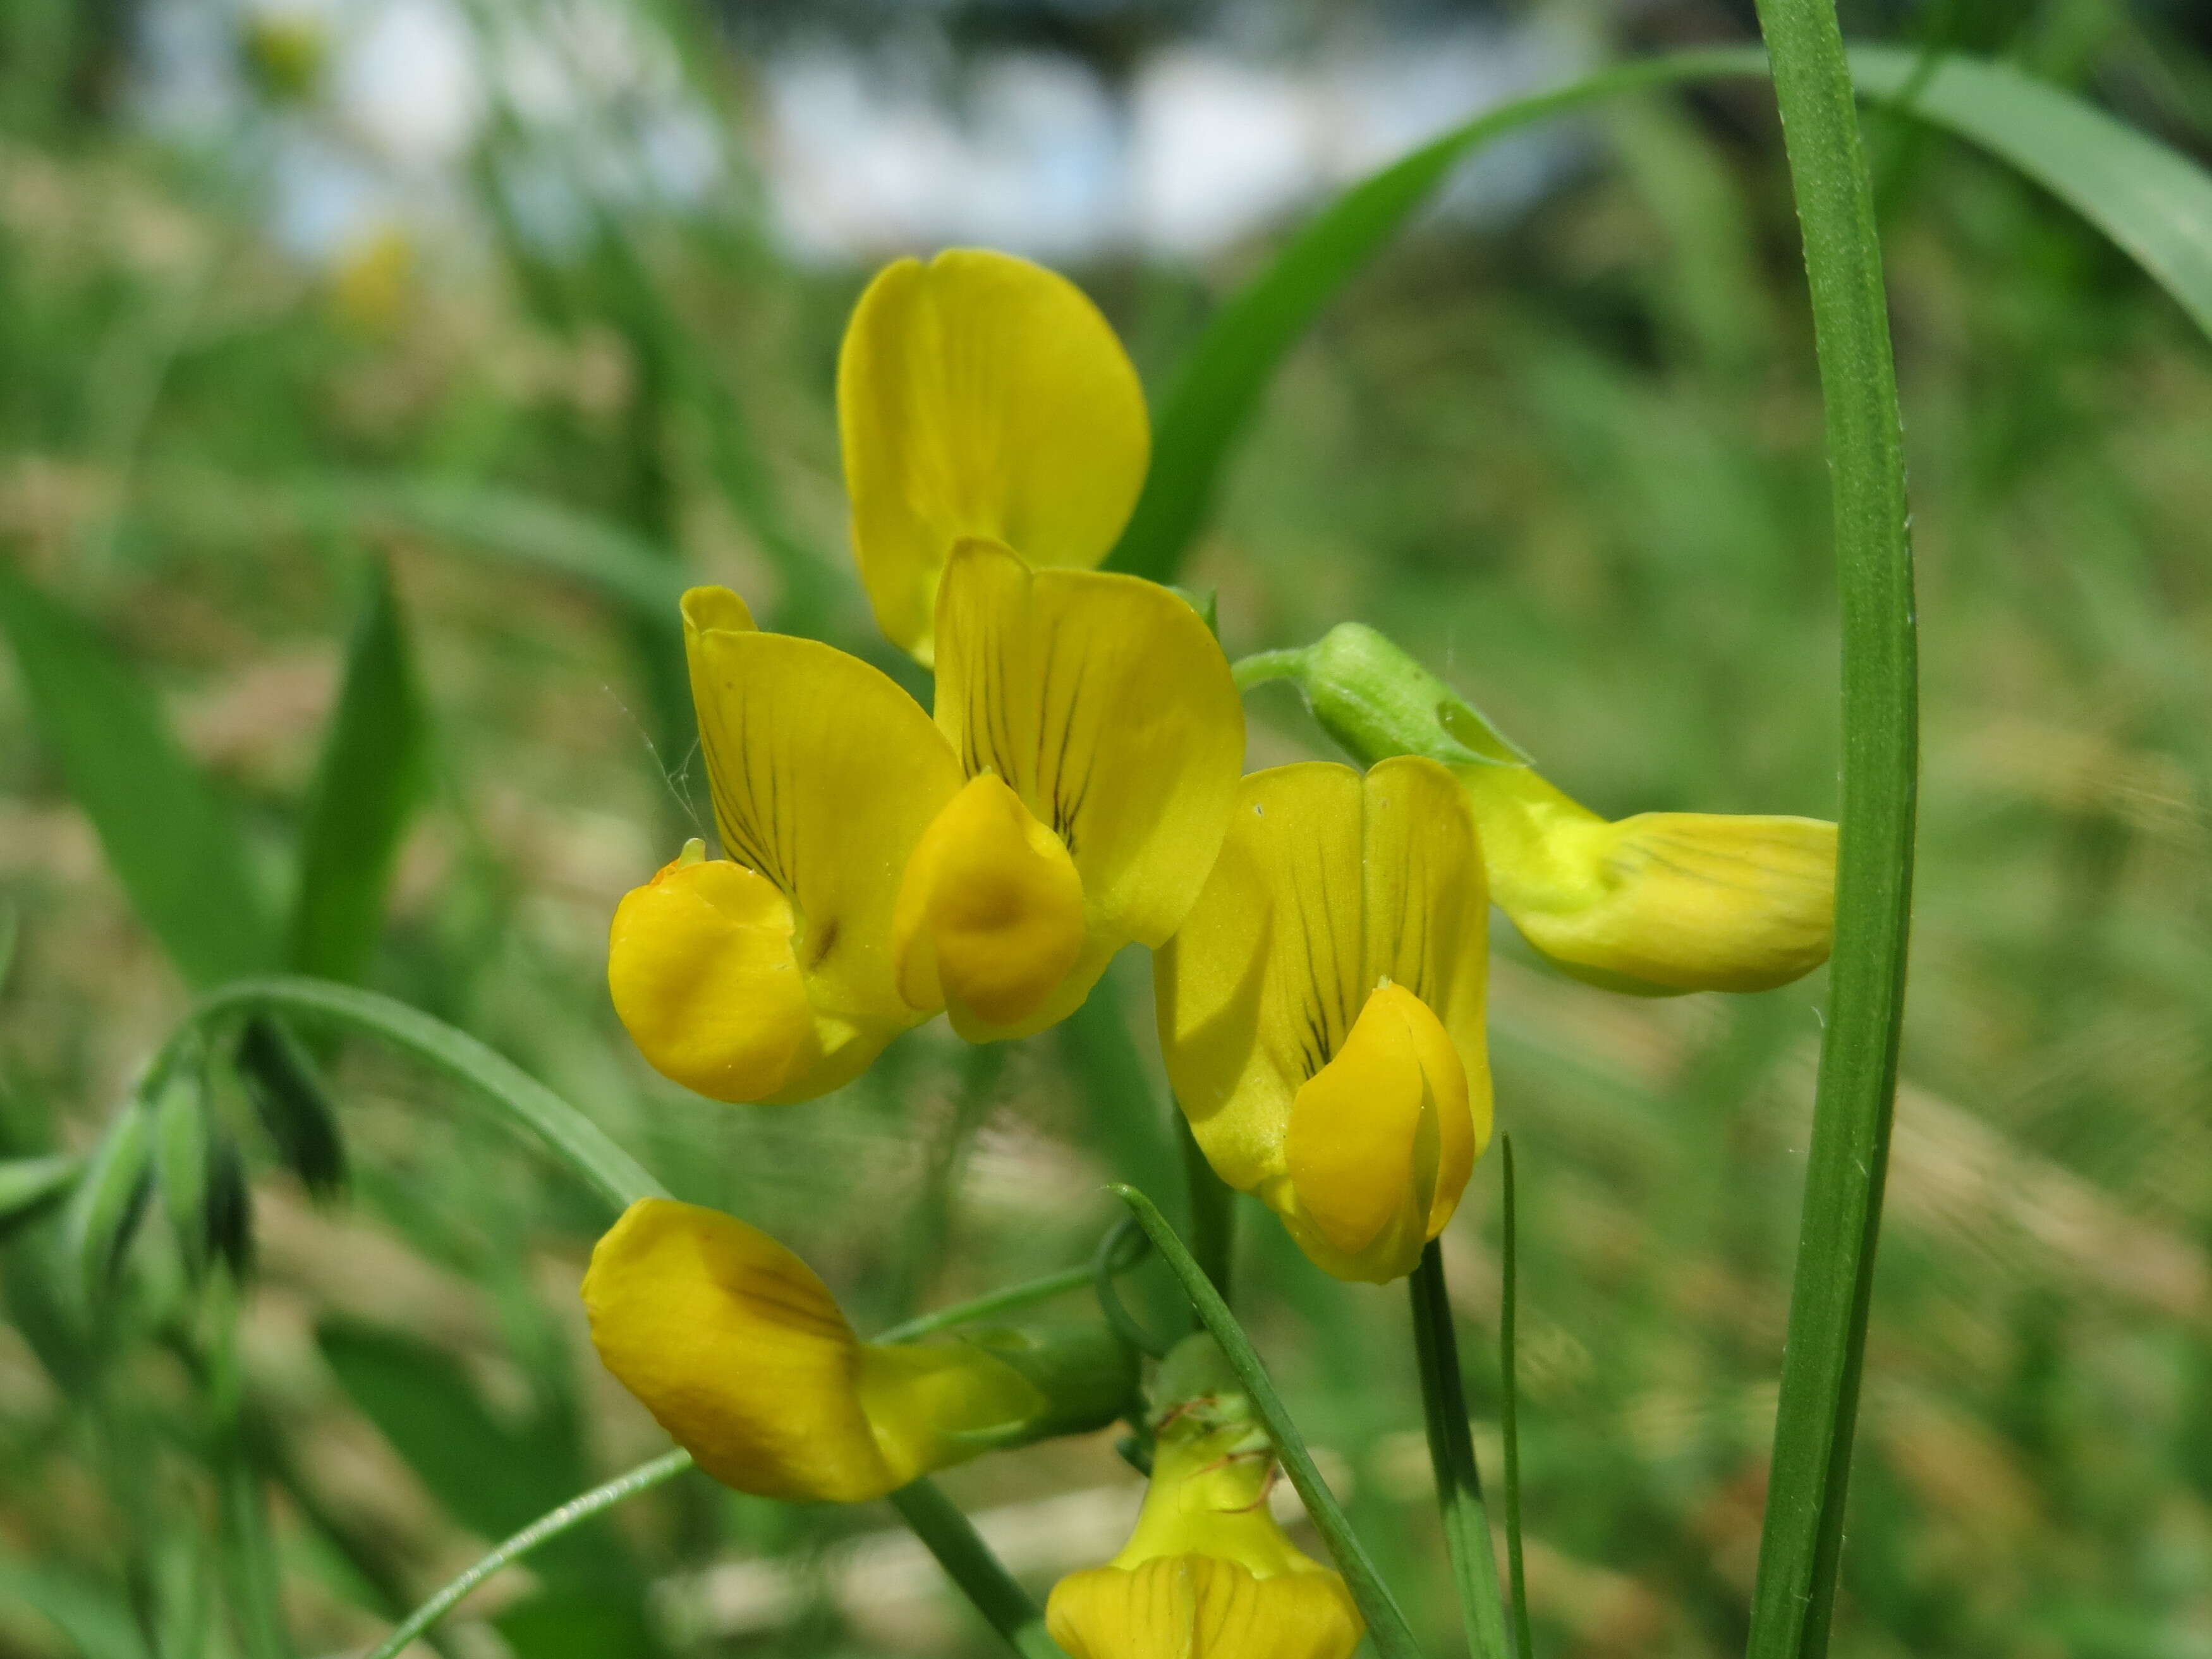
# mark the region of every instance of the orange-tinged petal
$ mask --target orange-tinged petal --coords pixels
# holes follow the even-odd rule
[[[981,250],[947,250],[927,263],[902,259],[880,271],[860,301],[845,335],[838,370],[839,420],[855,552],[881,627],[895,643],[929,662],[937,586],[952,545],[963,535],[986,536],[1010,544],[1036,566],[1093,568],[1110,550],[1133,507],[1148,465],[1150,436],[1142,391],[1125,352],[1097,308],[1066,278],[1013,256]]]

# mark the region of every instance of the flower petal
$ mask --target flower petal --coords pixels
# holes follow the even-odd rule
[[[1364,1628],[1341,1577],[1322,1570],[1257,1577],[1237,1562],[1202,1554],[1158,1557],[1133,1568],[1103,1567],[1070,1574],[1056,1585],[1046,1607],[1048,1633],[1074,1659],[1350,1659]]]
[[[927,1016],[902,997],[892,967],[892,917],[902,873],[927,828],[962,786],[952,753],[916,702],[876,668],[812,640],[755,631],[735,594],[704,588],[685,597],[686,642],[701,734],[723,848],[729,858],[764,877],[792,902],[793,953],[817,1020],[820,1058],[769,1099],[809,1099],[861,1072],[892,1036]]]
[[[994,771],[1066,846],[1083,883],[1086,947],[1058,994],[1026,1030],[1059,1019],[1079,1005],[1112,955],[1131,941],[1158,948],[1179,927],[1204,884],[1221,843],[1243,757],[1244,717],[1228,665],[1204,621],[1179,597],[1156,584],[1115,574],[1031,569],[1002,545],[970,538],[953,554],[939,600],[936,719],[969,776]]]
[[[838,371],[839,420],[855,552],[880,625],[893,642],[929,661],[937,582],[956,540],[966,534],[1006,541],[1036,566],[1094,568],[1109,552],[1132,511],[1149,463],[1149,428],[1140,383],[1110,326],[1080,290],[1059,275],[1002,252],[951,249],[926,264],[905,258],[881,270],[860,301],[845,336]]]
[[[594,1342],[607,1366],[710,1474],[740,1490],[770,1498],[854,1502],[880,1495],[908,1479],[887,1465],[861,1407],[858,1385],[862,1349],[828,1291],[802,1261],[769,1236],[720,1212],[656,1198],[635,1203],[596,1246],[582,1288]]]

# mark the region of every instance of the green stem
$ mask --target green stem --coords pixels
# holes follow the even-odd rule
[[[1509,1650],[1492,1537],[1477,1468],[1440,1243],[1432,1240],[1425,1247],[1419,1265],[1408,1280],[1417,1360],[1421,1380],[1425,1425],[1444,1535],[1469,1652],[1480,1659],[1508,1659]]]
[[[1191,1231],[1189,1246],[1192,1255],[1226,1303],[1232,1301],[1235,1233],[1234,1193],[1213,1170],[1196,1140],[1187,1119],[1179,1108],[1172,1113],[1185,1176]]]
[[[1279,1458],[1316,1530],[1327,1544],[1366,1623],[1380,1659],[1418,1659],[1419,1650],[1408,1622],[1313,1462],[1300,1431],[1285,1407],[1251,1343],[1209,1279],[1152,1200],[1132,1187],[1118,1184],[1109,1188],[1129,1206],[1155,1247],[1176,1275],[1200,1319],[1220,1346],[1267,1425]]]
[[[1042,1614],[1025,1590],[1012,1577],[965,1516],[926,1477],[890,1493],[890,1501],[915,1535],[930,1551],[954,1583],[1022,1659],[1066,1659],[1046,1632]]]
[[[1905,982],[1917,782],[1917,651],[1902,441],[1874,201],[1833,0],[1759,0],[1803,238],[1826,424],[1843,618],[1842,781],[1834,953],[1748,1650],[1753,1659],[1819,1659],[1827,1647],[1890,1133]]]
[[[1085,1287],[1092,1282],[1093,1269],[1088,1265],[1065,1270],[902,1322],[879,1333],[872,1340],[886,1344],[910,1342],[934,1334],[1039,1303]]]
[[[1502,1178],[1502,1278],[1499,1337],[1501,1376],[1501,1427],[1503,1435],[1510,1611],[1518,1659],[1533,1659],[1533,1636],[1528,1622],[1524,1567],[1517,1401],[1517,1220],[1514,1153],[1510,1135],[1501,1135]]]
[[[446,1585],[398,1626],[368,1656],[368,1659],[393,1659],[485,1580],[543,1543],[629,1498],[660,1484],[692,1466],[690,1454],[678,1449],[577,1497],[517,1532]]]
[[[1232,665],[1233,682],[1240,693],[1270,680],[1299,678],[1304,668],[1308,652],[1304,647],[1260,651],[1237,660]]]
[[[234,981],[200,1000],[189,1023],[195,1025],[240,1008],[279,1009],[323,1017],[370,1033],[475,1088],[515,1124],[542,1141],[618,1211],[645,1197],[668,1197],[667,1189],[577,1109],[476,1038],[403,1003],[368,991],[307,977],[270,976]]]

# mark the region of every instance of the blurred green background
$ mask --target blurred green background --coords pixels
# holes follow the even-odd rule
[[[898,668],[868,618],[847,556],[830,381],[845,312],[883,257],[988,235],[1068,268],[1116,322],[1157,398],[1200,327],[1320,193],[1485,100],[1621,52],[1754,38],[1740,5],[833,4],[388,1],[265,11],[148,0],[13,0],[0,11],[0,556],[109,641],[244,825],[251,879],[281,915],[346,663],[379,638],[417,689],[420,784],[369,955],[333,966],[477,1035],[580,1104],[678,1190],[773,1229],[821,1269],[862,1328],[1083,1260],[1115,1213],[1106,1178],[1178,1191],[1140,958],[1061,1031],[980,1054],[928,1027],[842,1095],[799,1109],[720,1109],[659,1082],[630,1049],[602,989],[608,915],[699,823],[702,793],[661,585],[726,581],[776,619]],[[1884,214],[1920,557],[1926,765],[1911,1012],[1836,1653],[2200,1659],[2212,1642],[2212,354],[2176,307],[2074,216],[1996,165],[1875,110],[1865,124]],[[1216,591],[1231,654],[1370,622],[1439,668],[1590,805],[1834,814],[1836,647],[1825,467],[1801,269],[1769,90],[1745,83],[1618,103],[1504,155],[1355,283],[1287,365],[1184,581]],[[448,1084],[360,1042],[319,1043],[351,1172],[341,1195],[312,1197],[230,1084],[216,1103],[251,1165],[256,1269],[234,1324],[150,1217],[95,1331],[58,1299],[52,1207],[8,1222],[0,1344],[0,1653],[125,1658],[356,1651],[498,1536],[665,1443],[591,1355],[574,1291],[602,1212]],[[1748,998],[1627,1001],[1548,975],[1501,924],[1492,1012],[1500,1117],[1520,1154],[1528,1589],[1540,1653],[1650,1659],[1738,1650],[1756,1544],[1823,982]],[[941,1655],[991,1649],[886,1510],[776,1506],[691,1474],[492,1584],[439,1638],[449,1655]],[[0,672],[0,860],[14,943],[0,999],[0,1154],[82,1150],[100,1136],[190,994],[127,900],[11,672]],[[1258,1212],[1245,1215],[1241,1304],[1328,1469],[1438,1652],[1456,1650],[1401,1297],[1321,1279]],[[2003,55],[2201,157],[2212,150],[2212,15],[2191,1],[1845,5],[1855,36]],[[945,1481],[1036,1589],[1117,1548],[1138,1486],[1104,1436],[970,1464]],[[1486,1471],[1498,1469],[1496,1158],[1449,1234]],[[1328,751],[1281,687],[1252,698],[1254,765]]]

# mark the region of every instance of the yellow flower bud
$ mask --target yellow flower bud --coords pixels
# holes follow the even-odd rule
[[[598,1244],[581,1290],[601,1359],[709,1474],[739,1490],[775,1498],[859,1502],[884,1494],[927,1473],[999,1448],[1103,1425],[1116,1416],[1133,1382],[1127,1352],[1101,1330],[1036,1333],[997,1330],[939,1345],[870,1344],[858,1339],[822,1281],[792,1252],[760,1231],[716,1210],[654,1198],[634,1204]]]
[[[1607,988],[1654,996],[1701,991],[1753,992],[1787,984],[1825,962],[1832,945],[1837,829],[1831,822],[1796,817],[1659,812],[1608,822],[1577,803],[1526,766],[1465,766],[1455,769],[1475,811],[1494,897],[1534,947],[1565,972]]]
[[[1274,1474],[1273,1451],[1241,1394],[1221,1394],[1173,1402],[1153,1418],[1157,1433],[1152,1480],[1136,1528],[1125,1548],[1108,1565],[1073,1573],[1056,1584],[1047,1606],[1048,1632],[1073,1659],[1349,1659],[1364,1627],[1342,1577],[1297,1549],[1275,1521],[1267,1504]]]

